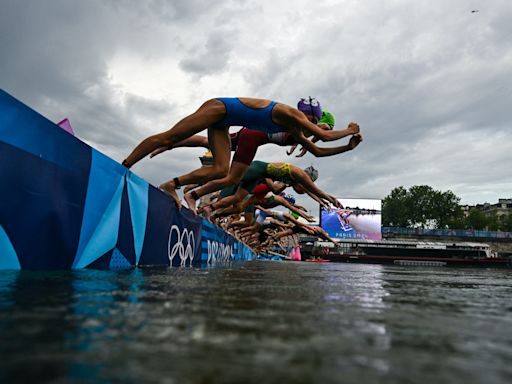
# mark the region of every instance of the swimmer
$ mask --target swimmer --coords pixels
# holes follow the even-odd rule
[[[241,202],[254,188],[260,181],[268,178],[283,182],[287,185],[292,186],[296,193],[301,194],[306,193],[324,206],[329,206],[331,204],[342,209],[341,203],[334,197],[326,193],[317,187],[314,182],[318,177],[318,172],[314,167],[310,166],[303,170],[300,168],[289,163],[270,163],[259,161],[253,161],[242,181],[233,195],[224,198],[210,205],[214,211],[211,215],[215,215],[215,210],[232,206]]]
[[[333,141],[351,135],[359,134],[359,124],[351,123],[343,130],[326,131],[315,124],[321,116],[320,104],[310,97],[310,112],[316,115],[308,115],[293,107],[266,99],[244,98],[217,98],[206,101],[197,111],[181,120],[168,130],[151,136],[142,141],[122,163],[129,168],[154,151],[162,147],[171,147],[207,128],[209,145],[213,159],[213,166],[203,167],[164,183],[160,187],[176,200],[177,205],[181,209],[181,202],[175,190],[182,185],[195,184],[204,184],[211,180],[222,179],[219,183],[206,185],[185,195],[184,197],[190,209],[195,212],[197,198],[238,182],[250,165],[234,161],[230,169],[230,149],[229,126],[246,126],[254,130],[268,134],[287,133],[291,134],[295,140],[316,156],[328,156],[352,150],[363,140],[361,136],[357,139],[353,135],[351,141],[352,145],[324,148],[318,147],[305,136],[312,135],[323,141]],[[307,104],[307,100],[302,100],[302,104]]]

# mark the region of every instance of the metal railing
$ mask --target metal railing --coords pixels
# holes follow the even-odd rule
[[[391,234],[398,235],[421,236],[457,237],[480,238],[507,239],[512,239],[512,232],[490,231],[473,230],[453,229],[434,229],[412,228],[390,227],[382,227],[381,231],[383,235]]]

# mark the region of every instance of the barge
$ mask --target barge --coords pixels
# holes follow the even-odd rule
[[[400,240],[366,240],[342,239],[336,245],[324,242],[307,243],[301,246],[301,251],[305,259],[321,259],[336,262],[367,263],[430,266],[446,266],[453,265],[503,267],[512,267],[512,257],[500,257],[492,251],[488,244],[471,242],[435,242]]]

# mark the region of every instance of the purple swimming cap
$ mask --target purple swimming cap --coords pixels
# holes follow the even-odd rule
[[[297,109],[302,112],[306,114],[314,116],[319,121],[322,116],[322,111],[320,103],[315,98],[309,97],[307,98],[301,98],[297,105]]]

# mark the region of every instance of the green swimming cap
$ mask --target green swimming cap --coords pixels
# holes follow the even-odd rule
[[[321,119],[320,117],[319,123],[323,123],[327,124],[332,127],[334,127],[335,123],[335,119],[333,115],[330,112],[324,111],[322,113]]]
[[[295,218],[295,219],[299,219],[300,217],[297,213],[290,211],[291,216]]]

